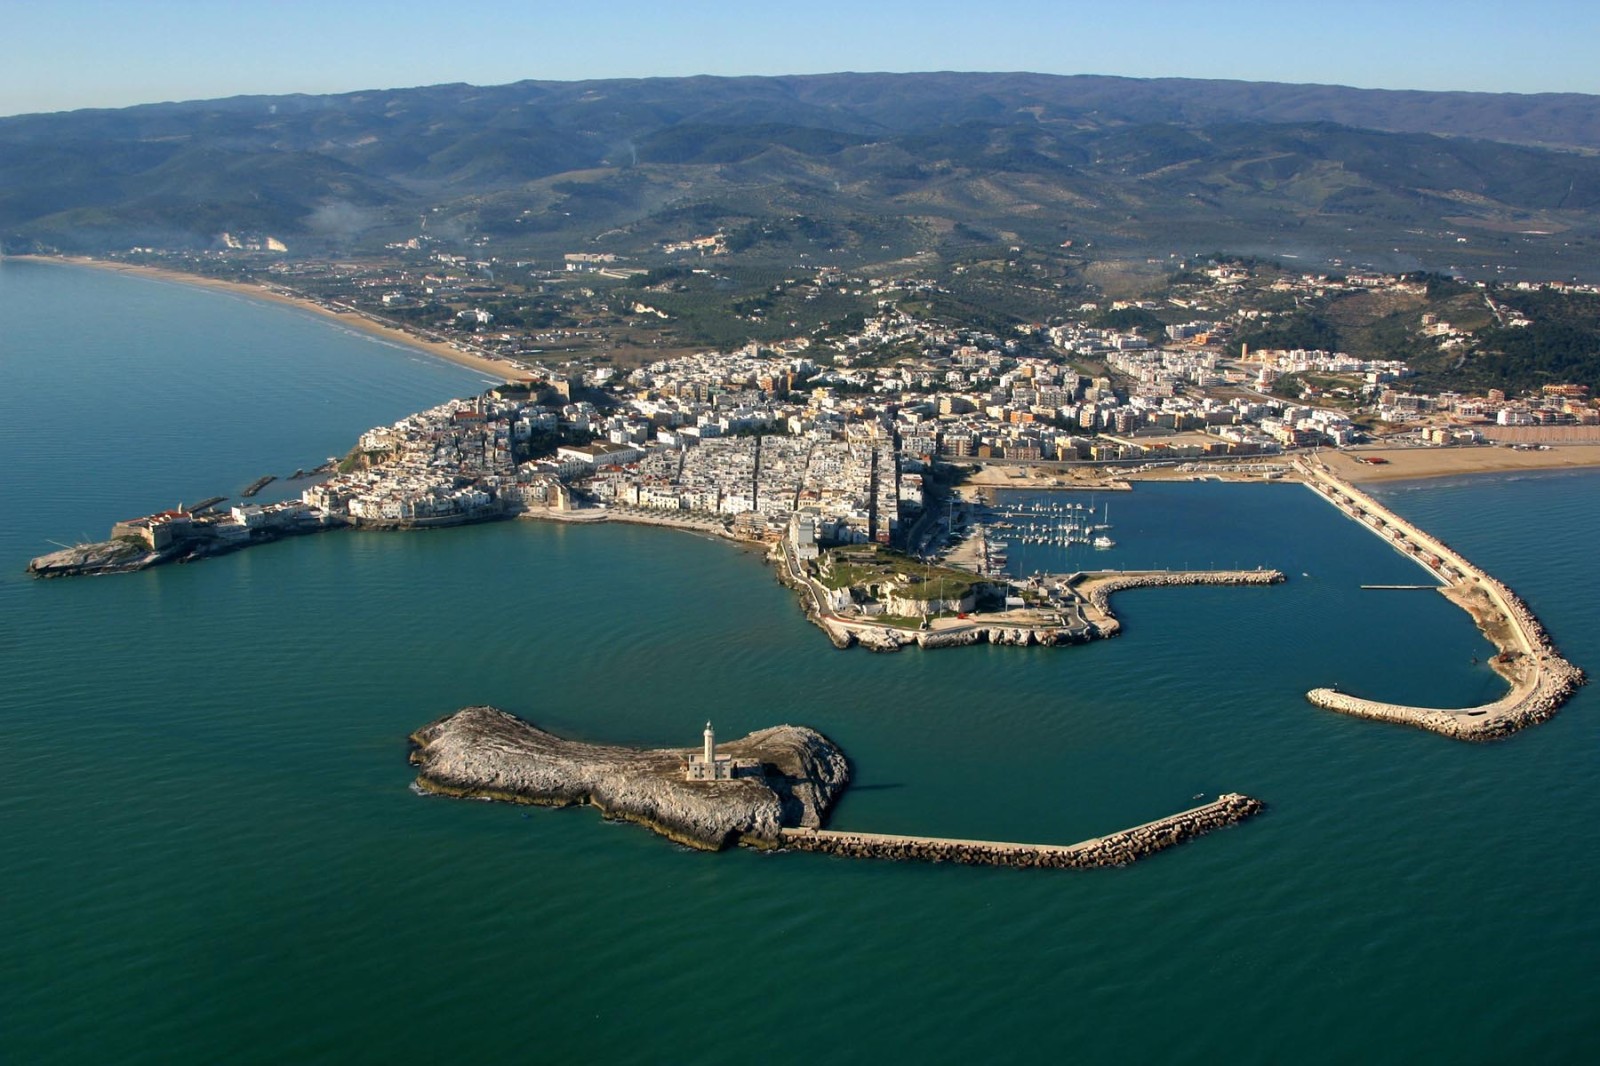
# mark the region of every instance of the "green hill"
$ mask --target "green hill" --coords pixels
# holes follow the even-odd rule
[[[222,231],[270,232],[307,255],[370,246],[413,233],[425,213],[433,233],[492,240],[497,252],[541,256],[582,247],[636,255],[712,226],[764,228],[798,214],[835,229],[841,261],[935,249],[959,232],[998,242],[1099,249],[1106,255],[1162,257],[1211,249],[1482,275],[1599,277],[1600,109],[1589,96],[1386,92],[1318,86],[1005,74],[838,75],[778,78],[693,78],[415,88],[325,96],[252,97],[0,119],[0,241],[9,250],[105,251],[137,244],[208,247]],[[894,238],[873,245],[850,220],[893,219]]]

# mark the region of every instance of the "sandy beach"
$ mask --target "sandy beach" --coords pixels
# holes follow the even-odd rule
[[[1362,447],[1346,451],[1324,449],[1318,452],[1335,474],[1353,483],[1365,483],[1504,473],[1600,468],[1600,442],[1551,444],[1544,450],[1521,450],[1495,445],[1459,447]],[[1260,481],[1263,475],[1251,466],[1289,466],[1290,456],[1274,455],[1238,461],[1236,472],[1225,462],[1204,463],[1205,471],[1181,470],[1178,466],[1112,470],[1084,467],[1067,471],[1008,466],[981,468],[962,484],[967,491],[986,488],[1040,489],[1063,488],[1106,490],[1130,488],[1129,482],[1183,480]],[[1371,458],[1383,459],[1383,463],[1362,462]]]
[[[1476,474],[1543,471],[1600,467],[1600,444],[1575,444],[1550,445],[1547,451],[1524,451],[1500,446],[1381,448],[1363,448],[1347,452],[1324,449],[1319,455],[1337,475],[1353,482],[1374,482],[1472,475]],[[1387,461],[1381,464],[1362,463],[1359,458],[1380,458]]]
[[[10,256],[19,261],[84,267],[146,277],[226,292],[281,304],[309,312],[346,326],[483,373],[504,380],[525,380],[529,375],[503,362],[460,350],[446,343],[429,340],[360,312],[331,310],[307,298],[265,285],[221,280],[164,268],[124,263],[81,256]]]

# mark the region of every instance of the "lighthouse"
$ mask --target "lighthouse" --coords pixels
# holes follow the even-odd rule
[[[755,764],[734,759],[731,755],[716,755],[715,733],[712,724],[708,721],[703,732],[703,748],[701,752],[688,754],[684,766],[685,779],[689,781],[719,781],[732,780],[743,771],[748,772]]]

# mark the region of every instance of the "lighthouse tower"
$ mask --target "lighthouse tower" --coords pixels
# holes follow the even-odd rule
[[[688,755],[685,765],[685,779],[689,781],[707,781],[730,780],[735,777],[738,764],[731,755],[717,756],[715,749],[715,731],[708,720],[703,735],[703,749],[701,753]]]

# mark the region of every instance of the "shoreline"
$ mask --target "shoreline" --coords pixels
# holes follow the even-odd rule
[[[1425,448],[1363,448],[1353,451],[1319,450],[1317,457],[1341,478],[1354,484],[1430,480],[1443,478],[1504,474],[1572,471],[1600,468],[1600,444],[1590,443],[1548,444],[1545,451],[1521,451],[1502,446],[1468,446]],[[1357,460],[1367,456],[1385,459],[1385,464],[1374,465]]]
[[[524,379],[530,376],[503,362],[456,349],[445,343],[422,338],[401,327],[388,324],[361,311],[334,311],[310,298],[261,283],[250,283],[207,277],[167,268],[80,256],[13,255],[5,258],[23,262],[86,268],[136,276],[233,294],[300,310],[366,334],[504,381]]]

